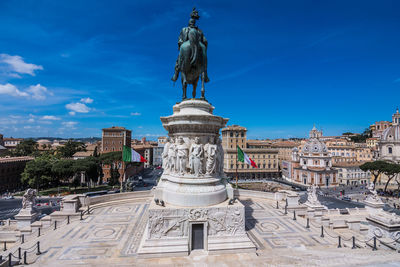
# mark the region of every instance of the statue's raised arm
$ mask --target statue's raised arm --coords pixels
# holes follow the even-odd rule
[[[196,22],[200,17],[197,10],[193,7],[188,27],[182,28],[179,36],[178,43],[179,55],[175,65],[175,72],[172,79],[175,82],[178,78],[180,72],[181,76],[183,93],[182,99],[185,100],[187,97],[186,92],[187,88],[187,84],[192,84],[193,88],[192,96],[196,99],[196,89],[199,79],[201,79],[201,99],[205,99],[205,92],[204,83],[210,82],[207,73],[207,50],[208,42],[203,33],[196,25]]]

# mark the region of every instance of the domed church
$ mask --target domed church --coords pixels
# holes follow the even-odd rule
[[[379,143],[379,160],[385,160],[400,163],[400,114],[398,108],[392,116],[392,126],[385,129],[381,136]]]
[[[293,172],[291,176],[292,182],[300,183],[306,185],[314,185],[322,187],[336,186],[338,184],[336,174],[337,174],[337,170],[332,169],[332,158],[324,142],[319,139],[322,137],[322,131],[318,131],[315,126],[310,130],[309,138],[299,151],[297,148],[294,148],[292,154],[292,164]]]

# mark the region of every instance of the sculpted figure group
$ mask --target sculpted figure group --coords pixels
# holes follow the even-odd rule
[[[223,150],[220,139],[216,137],[209,137],[209,138],[206,144],[202,144],[199,137],[195,137],[194,140],[191,140],[191,144],[187,144],[181,136],[175,139],[168,138],[167,143],[165,144],[162,156],[163,160],[163,164],[162,164],[165,174],[180,174],[178,175],[190,174],[196,177],[205,176],[211,176],[215,174],[223,176]]]

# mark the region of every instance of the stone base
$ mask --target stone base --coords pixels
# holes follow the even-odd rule
[[[206,207],[195,207],[191,208],[168,205],[164,207],[159,206],[152,202],[149,208],[149,220],[138,251],[139,257],[143,258],[160,257],[187,256],[192,252],[192,229],[193,225],[201,224],[203,229],[203,247],[202,251],[208,254],[239,253],[255,252],[256,248],[252,241],[249,238],[245,230],[245,212],[244,207],[238,200],[232,205],[228,205],[228,200],[219,204]]]
[[[31,224],[32,222],[36,221],[37,218],[40,214],[36,212],[29,210],[24,210],[22,209],[16,216],[15,214],[15,218],[17,221],[17,228],[20,229],[25,229],[29,228],[30,230]]]

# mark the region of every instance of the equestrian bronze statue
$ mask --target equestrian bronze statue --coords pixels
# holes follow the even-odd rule
[[[205,92],[204,83],[210,82],[207,73],[207,41],[203,33],[195,24],[200,17],[197,10],[193,7],[188,27],[185,27],[181,30],[178,42],[179,55],[175,67],[175,72],[172,78],[174,82],[178,79],[179,73],[181,73],[181,77],[183,93],[182,100],[187,99],[187,85],[190,84],[193,86],[193,90],[192,94],[193,98],[196,98],[196,90],[199,79],[201,79],[201,99],[205,99]]]

